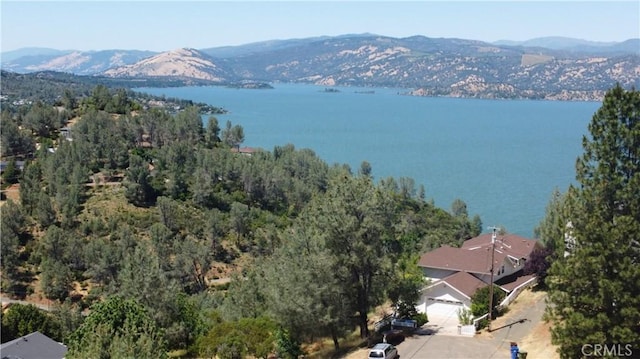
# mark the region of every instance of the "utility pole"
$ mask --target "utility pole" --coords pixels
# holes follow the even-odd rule
[[[495,249],[496,233],[499,227],[489,227],[489,229],[492,229],[491,246],[491,262],[490,269],[489,298],[488,321],[488,331],[491,332],[492,311],[493,303],[493,288],[494,266],[494,255]]]

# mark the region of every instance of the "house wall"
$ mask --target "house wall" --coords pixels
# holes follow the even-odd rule
[[[471,305],[470,299],[464,296],[445,282],[441,282],[428,287],[423,290],[417,305],[416,306],[416,310],[421,313],[427,313],[427,308],[430,304],[439,303],[455,302],[457,304],[462,303],[463,306],[468,309]]]
[[[454,274],[458,271],[430,268],[424,268],[423,266],[423,271],[425,278],[430,280],[432,284],[451,275]]]
[[[494,268],[494,276],[493,278],[494,282],[502,278],[510,275],[524,268],[525,260],[520,260],[517,266],[512,263],[508,258],[505,258],[502,264],[498,265]],[[480,275],[481,274],[471,273],[476,277],[486,283],[490,282],[491,278],[489,273]]]

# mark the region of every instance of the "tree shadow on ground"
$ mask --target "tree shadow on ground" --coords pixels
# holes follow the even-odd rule
[[[522,318],[522,319],[517,320],[508,324],[506,324],[502,326],[496,328],[492,328],[490,331],[490,332],[494,332],[505,328],[511,328],[513,325],[518,324],[522,324],[526,322],[526,321],[530,321],[530,320],[526,318]]]

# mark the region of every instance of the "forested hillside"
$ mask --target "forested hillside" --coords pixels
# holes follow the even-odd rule
[[[76,104],[63,102],[71,99],[78,100],[91,96],[98,98],[102,96],[106,97],[110,95],[104,92],[105,88],[118,89],[120,97],[125,96],[139,104],[141,108],[158,107],[172,111],[190,106],[196,106],[202,114],[218,114],[225,113],[224,109],[201,103],[195,103],[190,100],[153,96],[130,90],[131,88],[140,87],[185,86],[185,81],[167,79],[160,81],[152,79],[143,79],[125,80],[93,76],[82,76],[65,73],[48,71],[28,74],[19,74],[0,70],[0,79],[2,84],[0,98],[2,109],[13,112],[29,110],[32,103],[40,102],[52,105],[62,105],[66,109],[73,108]],[[191,84],[209,84],[207,81],[200,83],[196,82]],[[98,101],[108,102],[107,97]],[[102,94],[94,95],[96,91],[102,92]],[[124,113],[122,107],[119,112]]]
[[[16,304],[2,319],[2,343],[37,329],[69,346],[68,358],[135,356],[139,358],[159,358],[170,354],[197,357],[218,355],[222,358],[261,357],[277,352],[282,357],[294,357],[303,349],[312,354],[315,350],[307,344],[331,337],[335,347],[355,333],[364,339],[369,335],[370,315],[380,303],[411,304],[423,282],[416,265],[419,252],[444,244],[456,245],[481,231],[480,218],[468,218],[464,202],[456,201],[451,212],[434,206],[411,178],[373,178],[374,170],[364,159],[360,168],[352,169],[345,165],[330,166],[310,149],[297,149],[291,143],[249,153],[236,151],[245,141],[242,125],[226,122],[223,126],[212,116],[204,127],[199,109],[191,106],[174,114],[163,108],[149,108],[125,91],[99,86],[80,97],[72,85],[59,91],[55,103],[37,99],[2,107],[3,188],[19,189],[19,196],[2,202],[2,290],[4,295],[34,301],[44,297],[54,303],[50,314]],[[398,306],[403,315],[412,316],[412,305]]]

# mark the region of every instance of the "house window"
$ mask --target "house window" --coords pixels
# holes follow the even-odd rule
[[[503,264],[501,268],[501,273],[499,274],[503,274],[505,272],[505,268]]]

